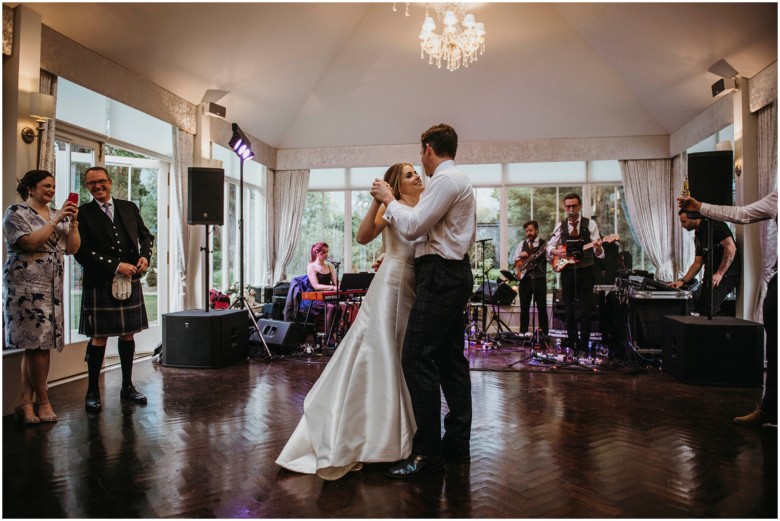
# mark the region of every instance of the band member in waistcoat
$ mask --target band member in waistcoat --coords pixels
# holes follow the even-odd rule
[[[520,333],[527,333],[530,320],[530,309],[532,300],[535,300],[538,319],[538,326],[546,337],[549,331],[546,294],[546,275],[547,269],[546,254],[544,247],[546,241],[540,238],[538,234],[538,223],[534,220],[530,220],[523,225],[526,236],[525,240],[518,244],[515,251],[514,260],[516,275],[519,279],[520,315]]]
[[[89,337],[85,360],[88,365],[88,388],[85,400],[85,410],[96,413],[102,410],[99,388],[99,378],[108,338],[117,335],[122,374],[121,400],[145,404],[148,399],[134,388],[132,381],[132,371],[135,348],[134,334],[148,328],[148,323],[140,279],[149,266],[154,238],[143,222],[139,209],[133,202],[116,199],[111,196],[112,182],[106,169],[102,167],[92,167],[85,172],[85,184],[94,200],[79,207],[78,220],[82,236],[81,246],[75,257],[83,267],[83,294],[79,332]],[[130,281],[121,277],[117,275],[128,277]]]
[[[597,224],[593,220],[581,216],[581,198],[576,192],[564,195],[564,206],[567,213],[567,218],[557,225],[547,244],[547,258],[552,261],[554,257],[569,258],[579,256],[579,262],[568,264],[560,273],[562,296],[565,308],[566,328],[570,347],[577,350],[582,357],[588,352],[591,329],[591,314],[593,290],[595,283],[594,257],[604,258],[604,252]],[[579,252],[570,252],[567,257],[567,245],[571,241],[578,241],[580,247],[593,242],[593,247]],[[577,311],[579,311],[580,325],[579,338],[577,328]]]

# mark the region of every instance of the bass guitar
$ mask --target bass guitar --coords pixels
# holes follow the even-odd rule
[[[514,265],[515,276],[517,280],[522,279],[528,271],[532,270],[536,266],[536,262],[541,256],[546,254],[546,249],[545,247],[546,241],[541,241],[537,251],[528,257],[522,258],[517,260]]]
[[[579,260],[572,257],[562,256],[554,256],[551,262],[552,268],[556,273],[560,272],[570,264],[575,264],[579,263]],[[609,235],[601,239],[602,243],[610,243],[619,240],[619,234],[612,234],[614,235]],[[583,244],[583,251],[593,248],[594,242]],[[565,245],[561,246],[565,251]]]

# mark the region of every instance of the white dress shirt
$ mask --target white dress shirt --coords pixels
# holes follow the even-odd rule
[[[437,167],[415,207],[404,206],[393,200],[387,207],[384,217],[406,240],[415,241],[415,257],[432,254],[438,255],[444,259],[457,260],[463,259],[473,244],[476,233],[476,202],[471,184],[467,176],[456,167],[454,161],[448,160],[443,162]]]
[[[759,221],[773,219],[777,222],[777,208],[778,196],[777,189],[773,191],[760,200],[745,206],[728,206],[714,205],[707,203],[701,203],[700,213],[704,216],[721,221],[725,221],[740,224],[747,224]]]

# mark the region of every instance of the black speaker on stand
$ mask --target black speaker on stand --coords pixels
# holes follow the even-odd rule
[[[217,168],[188,167],[187,223],[191,225],[224,225],[224,169]]]
[[[733,151],[716,151],[712,152],[692,153],[688,155],[688,173],[689,189],[692,197],[700,201],[718,205],[733,205]]]

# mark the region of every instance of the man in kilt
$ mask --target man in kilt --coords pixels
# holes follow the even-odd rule
[[[140,279],[149,266],[154,238],[143,222],[139,209],[133,202],[111,198],[112,182],[106,169],[102,167],[91,167],[85,173],[85,184],[93,197],[92,201],[80,206],[78,220],[82,238],[81,246],[75,257],[84,269],[83,294],[79,332],[90,337],[85,357],[88,367],[88,388],[85,400],[85,410],[98,414],[102,409],[99,388],[99,379],[108,338],[117,335],[122,374],[121,400],[146,404],[147,398],[136,390],[132,382],[132,371],[135,348],[134,334],[149,327]],[[116,274],[131,278],[131,293],[128,299],[118,300],[112,288]]]

